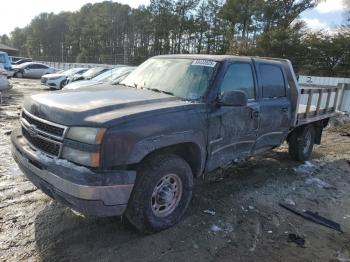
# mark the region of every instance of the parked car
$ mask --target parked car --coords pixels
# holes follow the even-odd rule
[[[90,80],[83,80],[74,82],[69,84],[64,87],[64,89],[75,89],[83,87],[99,85],[99,84],[106,83],[117,84],[130,74],[136,67],[124,66],[126,67],[120,67],[109,70],[95,77]]]
[[[70,69],[52,74],[48,74],[41,77],[41,82],[42,84],[54,89],[61,89],[66,85],[67,79],[68,78],[78,73],[83,73],[87,71],[89,69],[87,68],[73,68],[71,69]]]
[[[0,51],[0,68],[1,68],[7,71],[7,77],[12,77],[14,73],[14,71],[12,67],[10,59],[7,53],[5,52]]]
[[[28,62],[33,62],[32,58],[18,57],[10,57],[11,59],[11,64],[14,65],[18,65]]]
[[[102,67],[93,67],[95,68],[90,68],[90,69],[83,73],[78,73],[67,79],[67,83],[71,83],[77,81],[85,80],[89,80],[109,70],[108,68]]]
[[[0,106],[2,103],[2,94],[3,92],[11,89],[12,87],[13,86],[9,83],[8,78],[7,71],[4,69],[0,68]]]
[[[56,71],[55,69],[44,64],[33,62],[27,62],[22,64],[13,66],[14,72],[15,70],[14,76],[20,78],[26,77],[29,78],[40,78],[44,75],[46,74],[50,74]]]
[[[324,93],[324,88],[303,88],[298,85],[290,60],[276,59],[205,55],[169,55],[151,58],[137,68],[117,86],[103,84],[99,86],[34,95],[25,101],[21,118],[22,127],[12,132],[13,155],[20,168],[35,185],[52,198],[84,214],[99,216],[112,216],[125,214],[126,218],[138,229],[145,232],[156,232],[170,227],[180,221],[190,203],[194,179],[217,168],[245,160],[252,156],[279,146],[286,140],[289,145],[289,153],[293,160],[304,161],[310,158],[314,145],[321,143],[322,130],[328,124],[329,118],[336,115],[337,95],[332,95],[325,108],[320,109],[321,102],[317,102],[317,108],[311,113],[312,95]],[[302,111],[300,100],[301,94],[309,95],[306,111]],[[330,89],[326,92],[337,92],[340,90]]]

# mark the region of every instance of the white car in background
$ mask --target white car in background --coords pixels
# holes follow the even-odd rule
[[[53,89],[62,89],[66,84],[68,78],[78,73],[83,73],[87,71],[89,69],[87,68],[73,68],[65,71],[61,71],[57,73],[45,75],[41,77],[41,83]]]
[[[105,83],[117,84],[121,81],[133,71],[136,67],[126,66],[120,66],[118,67],[107,71],[102,74],[95,77],[90,80],[83,80],[74,82],[69,84],[64,87],[64,89],[77,89],[83,87],[93,86]]]
[[[38,78],[40,79],[43,75],[48,74],[50,74],[56,71],[55,69],[44,64],[33,62],[27,62],[22,64],[13,66],[14,73],[14,77],[23,78],[23,77],[32,78]]]

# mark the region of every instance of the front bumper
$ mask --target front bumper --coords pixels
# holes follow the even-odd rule
[[[56,80],[52,80],[48,79],[44,82],[41,82],[41,84],[52,88],[57,88],[58,90],[60,83],[60,82]]]
[[[136,171],[124,171],[102,172],[98,173],[84,167],[81,167],[64,160],[53,159],[45,156],[32,147],[22,135],[20,130],[15,130],[11,137],[13,145],[12,152],[14,158],[20,168],[29,180],[36,186],[49,196],[63,204],[86,215],[99,216],[99,217],[110,216],[115,216],[123,214],[127,206],[128,201],[132,191],[136,175]]]

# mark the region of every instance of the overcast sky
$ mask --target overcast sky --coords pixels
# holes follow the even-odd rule
[[[23,27],[30,23],[31,19],[43,12],[51,12],[58,13],[61,11],[74,11],[79,10],[81,6],[87,3],[92,3],[101,2],[104,0],[20,0],[12,1],[6,0],[1,2],[0,29],[0,34],[8,34],[16,27]],[[330,29],[343,23],[344,1],[350,1],[350,0],[326,0],[326,2],[321,3],[316,9],[307,11],[302,14],[303,18],[312,29]],[[149,0],[118,0],[117,2],[128,4],[135,8],[142,4],[147,5],[149,4]]]

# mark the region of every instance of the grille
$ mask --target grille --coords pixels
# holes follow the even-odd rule
[[[41,150],[53,156],[58,156],[59,154],[60,149],[60,145],[43,139],[37,136],[31,136],[28,131],[24,128],[22,126],[22,133],[25,138],[34,146],[40,150]]]
[[[49,134],[51,134],[57,136],[62,137],[64,132],[64,128],[59,127],[48,124],[37,120],[27,114],[23,111],[22,114],[22,118],[26,119],[27,122],[34,125],[40,130]]]

